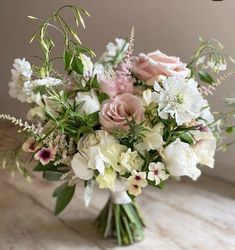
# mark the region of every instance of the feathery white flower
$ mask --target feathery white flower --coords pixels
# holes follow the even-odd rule
[[[166,79],[163,83],[163,89],[156,82],[154,87],[157,92],[159,92],[159,101],[158,112],[159,116],[163,119],[167,119],[169,115],[172,117],[174,117],[178,125],[182,125],[182,124],[191,122],[194,119],[198,118],[200,115],[201,109],[203,105],[203,99],[201,95],[198,90],[198,86],[197,82],[192,79],[192,78],[188,80],[183,77],[176,76],[170,77]]]
[[[15,98],[22,102],[30,102],[29,98],[27,94],[24,89],[25,83],[30,82],[32,74],[32,71],[30,63],[23,58],[24,59],[16,59],[14,60],[13,69],[11,70],[12,76],[11,82],[9,82],[9,95],[13,98]]]

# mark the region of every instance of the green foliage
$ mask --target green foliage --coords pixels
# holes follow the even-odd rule
[[[234,59],[231,57],[223,53],[224,46],[217,40],[215,39],[204,40],[201,38],[199,38],[200,43],[199,47],[194,54],[191,61],[187,66],[191,71],[191,77],[198,79],[205,83],[210,84],[216,83],[212,76],[212,74],[217,74],[221,71],[226,69],[227,61],[232,61],[230,62],[235,63]]]
[[[44,57],[42,58],[43,62],[41,66],[38,70],[42,78],[46,76],[49,76],[52,70],[52,61],[57,58],[50,59],[52,50],[55,45],[54,39],[51,34],[49,28],[54,29],[62,35],[64,41],[65,51],[63,56],[66,69],[71,70],[70,67],[77,73],[82,74],[83,66],[81,60],[78,56],[82,53],[87,53],[93,56],[95,54],[90,49],[83,46],[82,45],[79,37],[75,30],[80,25],[85,29],[85,24],[82,15],[90,16],[88,12],[83,9],[73,5],[66,5],[60,8],[45,20],[30,16],[28,18],[39,21],[41,24],[35,34],[34,33],[30,41],[32,42],[37,39],[42,49]],[[70,25],[66,20],[63,15],[63,10],[68,9],[72,12],[75,22],[75,28]]]
[[[198,71],[198,75],[201,81],[205,82],[209,84],[211,84],[215,83],[214,79],[212,78],[208,72],[204,71],[200,70],[202,71]]]
[[[63,211],[67,206],[73,197],[75,190],[76,185],[69,186],[67,182],[65,183],[64,183],[58,187],[57,187],[53,193],[53,197],[57,198],[56,203],[55,210],[55,214],[57,215]]]
[[[58,93],[52,89],[47,93],[50,95],[50,99],[62,107],[55,115],[51,113],[46,108],[46,116],[50,119],[52,123],[52,127],[54,127],[59,130],[70,138],[78,139],[83,134],[87,132],[92,132],[94,127],[95,127],[99,124],[98,111],[91,114],[87,114],[81,111],[81,109],[85,102],[78,103],[74,100],[72,103],[69,99],[69,95],[62,92]]]

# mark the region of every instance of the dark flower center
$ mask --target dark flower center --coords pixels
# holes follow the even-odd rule
[[[154,170],[154,175],[158,175],[159,171],[158,173],[158,170]]]
[[[134,187],[136,189],[138,189],[138,185],[135,184]]]
[[[137,180],[140,180],[141,178],[141,177],[137,175],[138,176],[135,176],[136,181]]]
[[[43,160],[47,160],[50,159],[51,155],[50,151],[46,149],[45,149],[41,151],[40,156]]]

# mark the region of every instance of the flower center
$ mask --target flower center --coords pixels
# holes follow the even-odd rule
[[[44,150],[40,153],[40,157],[45,160],[50,159],[51,154],[49,150]]]
[[[184,98],[182,94],[183,93],[178,93],[176,96],[176,102],[179,104],[183,104]]]
[[[154,170],[154,175],[158,175],[159,171],[158,173],[158,170]]]
[[[136,184],[132,186],[136,189],[138,189],[138,185],[137,186]]]
[[[137,175],[136,177],[135,175],[135,179],[139,181],[141,178],[141,177]]]

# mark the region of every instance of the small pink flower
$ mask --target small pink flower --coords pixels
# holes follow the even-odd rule
[[[167,77],[176,75],[180,76],[187,77],[190,75],[190,71],[187,67],[186,69],[186,64],[182,63],[178,57],[174,57],[168,56],[158,50],[157,51],[147,54],[141,53],[136,59],[136,61],[134,65],[131,70],[137,77],[146,82],[147,85],[153,85],[155,81],[159,81],[162,77]]]
[[[124,93],[126,94],[120,94],[113,98],[107,100],[102,103],[101,110],[99,114],[99,116],[100,122],[104,129],[110,132],[114,129],[121,129],[128,130],[129,126],[127,120],[131,120],[133,118],[137,124],[142,122],[144,118],[144,114],[141,102],[139,98],[129,93]]]
[[[35,152],[39,149],[41,148],[41,144],[37,142],[32,138],[28,138],[23,144],[22,146],[22,150],[25,152]]]
[[[42,165],[47,165],[50,161],[54,161],[55,160],[55,156],[56,154],[57,148],[50,147],[46,148],[43,147],[43,148],[38,151],[34,156],[35,160],[39,160],[40,161]]]
[[[101,92],[105,93],[110,97],[114,97],[119,94],[126,93],[132,93],[134,89],[133,86],[133,79],[126,77],[118,77],[115,79],[108,79],[102,80],[100,84],[100,88]]]

